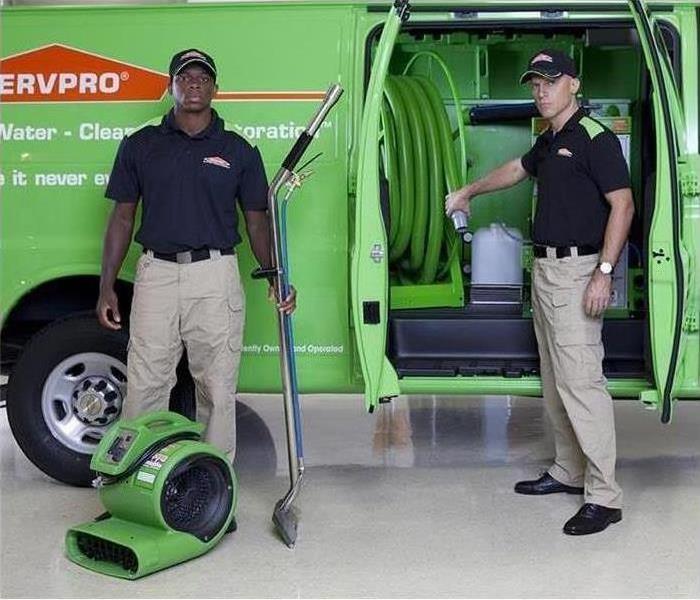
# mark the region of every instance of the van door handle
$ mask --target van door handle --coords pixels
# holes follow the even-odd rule
[[[385,254],[382,245],[377,243],[373,245],[370,254],[371,259],[376,263],[380,263],[383,259]]]

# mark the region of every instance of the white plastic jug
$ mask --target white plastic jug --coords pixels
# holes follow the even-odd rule
[[[521,286],[523,279],[523,271],[521,261],[523,239],[520,231],[516,228],[509,228],[500,223],[492,223],[489,227],[481,228],[474,233],[472,244],[472,285],[498,285]]]

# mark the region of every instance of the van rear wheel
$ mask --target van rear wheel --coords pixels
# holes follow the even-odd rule
[[[65,318],[49,325],[32,337],[25,347],[13,370],[8,383],[6,404],[9,424],[17,443],[30,461],[46,474],[64,483],[81,486],[89,486],[94,476],[90,468],[91,457],[105,433],[119,417],[126,390],[126,362],[128,334],[125,330],[109,331],[100,326],[94,314],[88,313]],[[171,392],[170,409],[193,419],[195,410],[194,386],[184,361],[178,368],[178,382]]]

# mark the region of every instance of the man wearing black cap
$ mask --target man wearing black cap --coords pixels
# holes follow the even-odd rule
[[[474,196],[513,186],[530,176],[537,179],[538,195],[532,235],[535,259],[532,276],[532,302],[534,327],[538,342],[544,403],[555,434],[555,462],[538,480],[517,482],[516,493],[538,495],[557,493],[584,494],[584,505],[564,526],[565,534],[580,535],[598,532],[621,520],[622,492],[615,479],[616,444],[612,403],[603,374],[602,315],[610,301],[612,271],[625,243],[634,211],[627,166],[617,136],[579,108],[576,98],[580,85],[575,62],[562,51],[545,49],[534,55],[520,81],[529,84],[538,110],[550,124],[528,153],[505,164],[445,198],[447,214],[459,209],[468,212],[470,201]]]
[[[262,267],[270,266],[270,233],[267,212],[267,181],[260,153],[240,136],[232,131],[210,106],[216,91],[217,68],[211,56],[201,50],[187,49],[172,56],[168,90],[175,103],[169,114],[150,122],[122,140],[105,195],[116,202],[106,230],[97,314],[101,325],[110,329],[121,329],[121,318],[114,284],[131,240],[138,201],[143,202],[141,223],[134,239],[144,247],[137,265],[131,314],[127,374],[127,396],[121,414],[129,419],[143,412],[167,409],[170,391],[176,380],[176,366],[186,348],[190,370],[195,382],[198,420],[207,425],[206,439],[226,452],[232,460],[235,452],[235,396],[244,320],[244,302],[235,247],[241,240],[238,231],[236,199],[242,210],[253,252]],[[278,306],[289,314],[295,307],[295,291]]]

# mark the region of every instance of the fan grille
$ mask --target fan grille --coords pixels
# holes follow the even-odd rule
[[[224,525],[231,510],[232,502],[232,483],[229,469],[221,459],[207,455],[195,455],[179,464],[168,477],[164,485],[161,501],[161,508],[164,519],[168,526],[176,530],[190,533],[207,542],[218,533]]]

